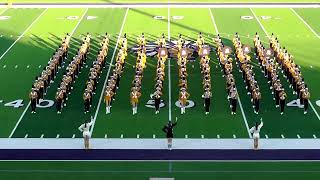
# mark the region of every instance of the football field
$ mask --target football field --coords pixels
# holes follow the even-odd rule
[[[91,130],[94,138],[129,138],[151,139],[166,138],[161,128],[170,120],[179,119],[174,136],[180,139],[250,139],[249,129],[262,117],[265,122],[260,134],[264,139],[320,139],[320,72],[319,49],[320,41],[319,8],[156,8],[152,8],[0,8],[0,117],[1,123],[0,138],[45,138],[54,138],[65,139],[82,137],[78,127],[91,116],[96,120]],[[115,162],[93,161],[71,161],[0,161],[0,179],[68,179],[147,179],[151,177],[173,177],[177,179],[254,179],[258,178],[263,179],[317,179],[320,175],[319,162],[253,161],[227,161],[157,161],[153,162],[131,161]],[[278,73],[288,95],[284,115],[280,115],[280,110],[276,107],[267,80],[261,71],[254,53],[250,54],[254,70],[262,95],[260,114],[255,114],[238,66],[233,62],[235,81],[240,96],[236,115],[231,115],[226,90],[226,82],[217,59],[213,38],[219,33],[224,44],[233,48],[232,40],[236,31],[240,36],[242,43],[254,48],[253,39],[255,32],[259,34],[265,46],[269,47],[269,38],[273,32],[280,41],[281,46],[286,48],[294,57],[296,63],[301,66],[301,70],[311,94],[308,113],[304,114],[303,109],[296,104],[296,97],[280,69]],[[212,47],[210,57],[212,92],[210,115],[205,115],[202,97],[202,77],[198,59],[188,62],[188,90],[190,94],[189,105],[185,114],[181,116],[178,102],[178,66],[175,57],[166,61],[166,73],[160,113],[156,115],[150,94],[154,92],[157,58],[148,56],[147,63],[142,82],[142,95],[139,102],[137,115],[132,115],[130,100],[130,90],[135,71],[136,54],[132,48],[137,44],[137,37],[145,32],[147,44],[152,44],[164,33],[168,41],[176,41],[180,33],[186,41],[195,42],[200,31],[204,35],[206,44]],[[37,113],[32,115],[28,95],[35,77],[39,75],[67,33],[72,35],[68,58],[57,74],[57,78],[50,86],[44,100],[37,108]],[[61,114],[57,114],[55,106],[55,94],[65,71],[87,33],[91,33],[92,39],[88,59],[75,83]],[[128,55],[117,93],[111,109],[111,114],[106,114],[103,94],[107,78],[112,71],[117,53],[117,40],[126,33],[128,38]],[[89,113],[85,114],[82,97],[90,68],[97,55],[102,39],[106,32],[110,35],[109,51],[106,59],[107,65],[102,71]],[[94,2],[105,2],[98,0]]]
[[[317,21],[320,14],[319,9],[291,9],[281,8],[277,9],[249,8],[222,9],[204,8],[181,9],[175,8],[154,8],[120,9],[114,8],[104,9],[53,9],[1,9],[1,21],[0,78],[2,85],[0,91],[0,117],[3,125],[0,137],[57,138],[81,137],[78,127],[87,118],[92,116],[96,119],[93,129],[93,137],[128,138],[161,138],[165,136],[160,128],[170,119],[179,118],[179,124],[175,132],[177,138],[249,138],[248,128],[262,117],[265,123],[262,133],[262,137],[269,138],[315,138],[320,137],[319,102],[320,92],[319,79],[320,63],[317,59],[318,53],[320,27]],[[310,106],[305,116],[303,110],[294,104],[296,96],[279,69],[279,74],[288,96],[284,115],[280,115],[280,110],[276,108],[267,80],[263,75],[254,54],[251,54],[255,74],[262,93],[261,111],[258,115],[253,112],[252,106],[240,73],[234,63],[234,73],[236,80],[236,86],[239,92],[239,103],[236,115],[231,115],[227,98],[224,79],[214,50],[210,53],[211,63],[211,73],[213,89],[212,107],[209,115],[205,115],[203,106],[201,76],[198,59],[188,63],[188,82],[191,104],[185,115],[180,115],[180,109],[176,104],[178,97],[178,68],[176,59],[172,58],[167,62],[162,109],[159,114],[155,114],[153,109],[150,105],[150,94],[154,92],[156,58],[148,57],[142,85],[142,93],[137,114],[133,116],[129,99],[131,83],[134,77],[136,56],[130,48],[137,44],[136,39],[143,31],[146,35],[146,40],[150,43],[155,42],[163,32],[169,40],[175,41],[180,33],[188,41],[195,41],[198,33],[202,32],[205,36],[206,43],[214,49],[215,45],[212,39],[215,35],[220,34],[225,44],[232,47],[232,39],[237,31],[240,36],[242,43],[253,47],[253,37],[256,32],[262,37],[263,42],[268,46],[268,38],[273,32],[278,38],[282,46],[286,48],[294,57],[297,64],[301,66],[302,71],[311,93]],[[84,107],[82,97],[90,66],[95,59],[100,42],[107,31],[110,36],[109,54],[106,60],[110,66],[114,63],[116,54],[115,47],[119,35],[127,34],[129,42],[129,50],[127,59],[116,98],[112,106],[111,114],[106,115],[102,96],[105,80],[113,67],[107,67],[103,70],[89,114],[83,114]],[[45,97],[45,101],[37,109],[37,114],[31,114],[28,96],[33,80],[42,70],[66,33],[72,33],[69,56],[66,64],[60,69],[56,79],[49,89]],[[81,40],[88,31],[92,36],[92,45],[87,63],[75,83],[71,94],[61,114],[57,114],[54,105],[56,89],[68,63],[75,54],[76,50],[80,45]]]

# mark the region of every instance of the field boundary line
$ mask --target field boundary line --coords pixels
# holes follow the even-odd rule
[[[2,59],[10,50],[24,35],[25,33],[29,31],[34,24],[39,20],[37,19],[40,19],[44,13],[49,9],[47,8],[44,10],[43,10],[41,14],[26,28],[28,29],[24,29],[26,30],[14,41],[4,53],[0,56],[0,60],[2,60]]]
[[[134,160],[102,160],[104,159],[96,160],[1,160],[0,158],[0,162],[170,162],[168,161],[175,162],[222,162],[220,163],[227,162],[240,163],[245,162],[249,163],[262,162],[276,162],[281,163],[294,162],[320,162],[320,160],[295,160],[297,159],[289,160],[155,160],[157,159],[152,160],[148,159],[149,160],[138,160],[140,159]]]
[[[207,7],[214,8],[320,8],[320,3],[292,3],[288,2],[284,3],[270,3],[266,2],[262,3],[244,3],[238,2],[240,3],[212,2],[177,2],[149,3],[145,3],[142,2],[138,3],[13,3],[12,6],[14,8],[88,8],[145,8],[165,8],[169,7],[176,8],[209,8]],[[0,7],[5,7],[6,9],[7,5],[0,5]]]
[[[307,26],[310,31],[318,38],[320,39],[320,37],[317,33],[316,31],[315,33],[315,31],[302,17],[292,8],[290,8],[293,13],[306,25],[304,26]]]
[[[294,12],[295,15],[296,13],[296,17],[297,15],[302,22],[303,20],[303,22],[309,29],[310,30],[314,33],[314,35],[320,39],[320,35],[319,37],[316,32],[301,18],[303,17],[301,17],[294,11],[295,10],[291,8],[292,12]],[[268,34],[268,33],[260,21],[257,17],[253,10],[250,8],[251,11],[257,21],[264,32],[267,36],[269,39],[270,37]],[[311,107],[318,119],[319,121],[320,119],[320,117],[318,113],[314,107],[311,101],[309,99],[308,102],[309,103]]]
[[[15,126],[13,130],[11,132],[9,136],[10,139],[13,135],[16,129],[20,123],[23,118],[25,114],[29,108],[31,104],[30,100],[28,103],[28,104],[18,120],[18,121]],[[85,11],[80,19],[73,30],[72,31],[70,35],[72,37],[75,31],[75,29],[77,29],[80,23],[83,19],[88,10],[88,9],[87,7],[86,11]],[[46,8],[45,12],[47,10]],[[23,35],[19,36],[22,37],[22,36]]]
[[[112,55],[111,62],[110,60],[108,71],[105,79],[103,88],[101,92],[99,100],[96,111],[94,117],[92,126],[90,130],[90,134],[92,134],[93,131],[95,126],[96,121],[100,108],[104,92],[104,90],[106,86],[108,79],[108,77],[110,73],[114,58],[117,51],[118,46],[121,36],[126,20],[128,13],[128,12],[130,8],[127,8],[123,20],[119,33],[114,50]]]
[[[243,119],[244,122],[250,139],[251,137],[252,139],[252,136],[250,132],[246,116],[243,108],[242,105],[240,98],[241,97],[236,98],[238,99],[239,105]],[[209,9],[209,10],[212,22],[214,26],[216,33],[219,34],[218,28],[217,26],[214,18],[210,8]]]
[[[172,121],[172,106],[171,101],[172,99],[171,95],[172,97],[171,90],[172,90],[171,85],[171,58],[168,58],[168,85],[169,93],[168,91],[169,99],[168,105],[169,111],[169,121]],[[167,21],[168,25],[168,40],[170,43],[171,35],[170,31],[171,29],[170,23],[171,17],[170,12],[170,8],[168,5],[168,23]]]

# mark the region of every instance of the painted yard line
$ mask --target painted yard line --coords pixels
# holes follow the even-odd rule
[[[316,115],[318,119],[319,121],[320,119],[320,117],[318,113],[314,107],[311,101],[309,99],[308,101],[311,107]]]
[[[268,33],[260,21],[257,17],[253,10],[250,8],[251,11],[257,21],[262,29],[263,29],[264,33],[266,34],[269,39],[270,37],[268,34]],[[305,25],[309,27],[309,28],[316,36],[317,37],[320,39],[320,35],[319,37],[314,31],[300,16],[292,9],[292,10],[305,24]],[[318,113],[314,107],[311,101],[310,100],[308,101],[311,107],[316,115],[318,119],[319,121],[320,119],[320,117]]]
[[[22,34],[22,35],[17,38],[4,53],[0,56],[0,60],[4,57],[17,42],[23,37],[25,33],[29,31],[34,24],[38,21],[47,10],[47,7],[36,19],[32,22]]]
[[[268,33],[258,18],[252,9],[251,7],[250,9],[251,13],[252,13],[257,21],[264,32],[267,36],[269,39],[270,37]]]
[[[171,58],[168,58],[168,86],[169,94],[168,92],[169,97],[168,108],[169,108],[169,112],[168,117],[169,115],[169,121],[173,120],[172,119],[172,113],[171,96],[172,96],[171,91],[171,65],[170,61],[171,63]],[[168,27],[168,41],[170,41],[171,37],[170,28],[171,30],[170,23],[170,9],[168,6],[168,23],[167,21]]]
[[[104,92],[104,90],[106,86],[109,74],[110,74],[111,69],[113,62],[117,49],[121,36],[124,26],[127,16],[129,9],[128,7],[126,10],[126,11],[122,24],[117,40],[112,56],[108,70],[107,74],[105,79],[103,88],[101,92],[99,101],[97,107],[94,117],[94,121],[92,126],[90,130],[90,134],[92,134],[92,132],[93,132],[96,120],[101,104]]]
[[[10,134],[9,137],[10,138],[12,137],[16,129],[20,123],[24,116],[31,104],[30,100],[28,103],[28,104],[23,112],[20,117],[14,128]],[[79,25],[81,20],[82,20],[86,13],[88,9],[84,12],[84,13],[81,18],[78,22],[74,29],[73,29],[71,34],[69,35],[72,36]],[[47,9],[45,9],[36,20],[44,13]],[[26,32],[27,31],[25,31],[22,35]],[[33,24],[32,22],[31,26]],[[22,37],[21,35],[20,37]],[[0,59],[1,61],[1,57]]]
[[[280,3],[282,4],[274,3],[218,3],[188,3],[182,2],[178,3],[176,2],[174,3],[159,3],[155,4],[137,3],[111,3],[107,4],[95,3],[70,4],[41,4],[13,4],[11,8],[169,8],[167,7],[176,8],[232,8],[319,8],[320,6],[318,3]],[[8,7],[5,5],[0,5],[0,7]]]
[[[72,36],[73,35],[80,24],[80,23],[83,19],[86,14],[87,14],[88,9],[87,7],[85,11],[78,22],[73,30],[70,35]]]
[[[215,31],[218,35],[219,34],[218,31],[217,25],[215,21],[214,17],[210,8],[208,8],[211,18],[212,21],[214,25]]]
[[[297,138],[300,139],[301,138],[299,134],[297,134]]]
[[[241,97],[236,98],[238,99],[239,104],[243,118],[248,134],[251,139],[252,137],[252,136],[250,132],[246,116],[244,112],[240,98]],[[209,9],[212,22],[214,25],[215,30],[218,35],[219,33],[219,31],[213,16],[211,10]]]
[[[304,23],[315,36],[320,39],[320,37],[315,31],[302,17],[292,8],[290,8],[293,13]]]
[[[315,31],[302,17],[292,8],[291,7],[291,11],[303,22],[316,37],[320,39],[320,37]],[[311,101],[309,99],[308,101],[311,107],[316,115],[318,119],[319,121],[320,119],[320,117],[318,113],[314,107]]]
[[[0,12],[0,15],[4,14],[8,9],[7,7],[5,10],[4,8],[4,10]]]

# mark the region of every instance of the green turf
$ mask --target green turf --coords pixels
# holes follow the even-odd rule
[[[302,9],[295,9],[295,10],[313,29],[318,35],[319,37],[320,33],[320,25],[315,17],[319,17],[320,15],[320,9],[318,8],[308,9],[304,9],[300,8]]]
[[[120,22],[123,16],[124,10],[120,9],[111,9],[108,12],[102,9],[98,10],[89,10],[85,16],[97,16],[97,20],[86,20],[84,19],[76,30],[74,35],[76,42],[74,40],[71,44],[71,54],[69,54],[69,60],[74,56],[75,50],[80,46],[81,36],[89,32],[93,35],[92,42],[92,47],[88,58],[87,65],[82,70],[82,72],[79,76],[74,85],[74,89],[67,102],[67,106],[63,110],[63,116],[56,113],[55,107],[39,110],[38,114],[35,115],[28,112],[24,117],[14,136],[20,137],[27,133],[31,137],[40,137],[42,133],[46,137],[56,137],[56,135],[60,133],[60,137],[72,137],[73,134],[80,134],[77,128],[83,122],[86,117],[83,111],[82,95],[85,87],[85,83],[88,78],[89,69],[97,54],[97,50],[102,39],[103,38],[97,35],[103,35],[108,31],[112,37],[111,41],[114,42],[119,28]],[[58,85],[60,84],[60,80],[66,67],[66,65],[59,74],[57,79],[54,84],[52,84],[47,94],[46,99],[50,99],[54,100],[55,93]],[[96,105],[101,91],[103,82],[106,75],[106,68],[102,74],[97,93],[94,98],[94,103]],[[108,59],[110,59],[112,50],[113,43],[112,43],[109,54]],[[84,9],[82,9],[78,15],[84,14]],[[67,10],[62,12],[71,14]],[[71,26],[71,31],[75,26]],[[112,22],[112,26],[108,25]],[[95,110],[95,106],[91,108]],[[46,118],[49,114],[50,118]],[[57,14],[57,11],[53,13]]]
[[[173,177],[177,180],[206,179],[254,179],[258,178],[264,180],[271,179],[287,179],[289,178],[294,180],[303,179],[318,179],[320,173],[319,162],[131,162],[59,162],[0,162],[0,177],[7,179],[36,179],[56,179],[60,178],[73,180],[74,179],[115,179],[119,180],[130,179],[134,180],[147,179],[150,177]]]
[[[34,78],[46,63],[66,32],[71,32],[79,20],[60,19],[67,16],[81,16],[86,9],[49,9],[2,59],[0,63],[0,79],[4,85],[0,91],[2,95],[0,99],[5,100],[0,105],[18,99],[24,99],[24,106],[19,108],[6,107],[0,108],[0,117],[5,121],[5,128],[0,133],[0,137],[8,137],[17,122],[28,102],[27,96]],[[230,138],[234,135],[239,138],[247,138],[248,134],[239,105],[235,117],[230,114],[229,104],[226,98],[225,81],[223,77],[214,52],[211,52],[211,62],[213,93],[211,113],[207,116],[204,114],[200,71],[198,61],[188,63],[190,100],[194,101],[196,106],[186,110],[186,114],[181,116],[179,108],[175,106],[178,96],[178,69],[175,58],[170,60],[171,67],[167,62],[166,74],[170,68],[172,119],[179,118],[179,123],[175,131],[176,137],[200,138],[202,134],[208,138],[215,138],[218,134],[222,138]],[[166,105],[157,116],[153,109],[145,107],[154,86],[156,58],[148,58],[142,85],[142,92],[137,115],[132,116],[129,98],[131,83],[134,77],[134,65],[136,58],[134,54],[129,52],[125,68],[110,115],[105,115],[105,105],[101,103],[93,133],[93,137],[104,137],[106,133],[110,137],[119,138],[122,133],[124,138],[131,137],[151,138],[153,134],[157,137],[165,137],[161,129],[169,117],[169,76],[166,77],[163,99]],[[207,43],[213,46],[212,38],[216,33],[210,14],[211,10],[224,43],[232,47],[231,41],[235,32],[239,32],[243,43],[253,46],[252,37],[256,31],[268,47],[267,39],[257,20],[240,20],[241,15],[252,15],[250,9],[170,9],[171,16],[184,16],[182,20],[170,19],[170,32],[172,40],[176,40],[180,32],[186,40],[195,40],[199,31],[203,32]],[[302,66],[303,73],[312,93],[311,101],[318,112],[320,107],[315,104],[319,97],[318,85],[319,77],[314,75],[319,72],[320,64],[316,59],[319,40],[290,9],[253,9],[269,34],[273,32],[279,36],[280,41],[295,57],[297,63]],[[303,115],[302,109],[292,108],[286,108],[286,115],[280,116],[279,109],[274,108],[274,102],[266,80],[261,72],[252,53],[255,74],[262,91],[261,111],[259,115],[254,115],[251,103],[237,67],[234,63],[234,73],[245,117],[251,127],[260,117],[264,117],[265,125],[262,131],[262,135],[266,134],[271,138],[280,138],[282,133],[286,138],[296,138],[298,133],[302,138],[312,138],[313,134],[320,136],[318,127],[320,123],[311,107],[307,115]],[[54,137],[58,134],[62,137],[82,136],[76,128],[90,115],[94,115],[96,111],[108,67],[104,70],[99,83],[90,113],[83,115],[83,108],[82,95],[89,67],[84,67],[81,74],[77,80],[67,103],[67,107],[63,109],[63,114],[57,116],[55,107],[44,109],[38,108],[38,114],[30,114],[30,108],[26,113],[16,131],[13,137],[24,137],[26,133],[31,137]],[[107,61],[111,61],[114,45],[125,15],[125,9],[89,9],[87,14],[76,30],[72,40],[68,63],[78,48],[82,35],[89,31],[93,36],[92,42],[93,47],[86,65],[90,66],[97,53],[98,44],[103,37],[98,37],[108,31],[111,36],[111,43]],[[129,43],[129,50],[136,42],[136,37],[145,31],[147,41],[154,41],[163,33],[168,34],[168,26],[167,17],[163,20],[156,20],[152,17],[157,15],[168,16],[168,8],[162,9],[130,9],[124,24],[123,33],[128,33]],[[0,22],[8,25],[3,26],[4,38],[14,34],[11,41],[24,31],[31,22],[45,9],[10,9],[4,13],[13,15],[10,20]],[[56,90],[66,66],[60,70],[56,81],[49,89],[46,99],[53,100]],[[301,15],[317,31],[316,16],[311,16],[307,9],[303,9]],[[291,101],[294,98],[286,80],[281,78]],[[25,13],[26,20],[15,28],[9,26],[19,22],[23,15],[20,11]],[[0,38],[4,45],[3,52],[10,46],[10,42]],[[275,18],[270,20],[261,20],[262,15]],[[86,16],[98,16],[93,20],[87,20]],[[15,81],[7,81],[7,77],[14,77]],[[313,10],[311,14],[318,12]]]

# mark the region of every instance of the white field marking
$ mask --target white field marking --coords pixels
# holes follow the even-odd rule
[[[27,65],[27,68],[31,67],[29,66],[31,65]]]
[[[265,138],[268,139],[269,138],[267,134],[265,134]]]
[[[18,65],[15,65],[15,69],[18,68]]]
[[[108,136],[109,135],[105,134],[104,138],[108,138]]]
[[[317,138],[316,135],[313,134],[313,138]]]
[[[209,8],[207,7],[214,8],[319,8],[320,6],[319,4],[315,3],[303,3],[295,4],[297,3],[275,4],[236,4],[222,3],[218,4],[214,3],[199,3],[195,4],[191,3],[179,2],[181,3],[174,3],[176,4],[168,3],[164,3],[156,5],[154,4],[132,4],[134,3],[120,4],[113,3],[105,4],[94,3],[88,4],[76,4],[78,5],[72,4],[68,5],[62,4],[37,4],[39,5],[33,4],[14,4],[13,3],[12,8],[169,8],[167,7],[174,8]],[[8,6],[6,5],[0,5],[0,7],[6,8]]]
[[[28,138],[28,134],[25,134],[24,138]]]
[[[285,138],[283,134],[281,134],[281,138],[284,139]]]
[[[121,134],[120,138],[123,138],[123,134]]]
[[[218,133],[217,138],[220,139],[220,135]]]
[[[169,90],[168,96],[169,94],[168,110],[169,121],[173,120],[172,119],[172,111],[171,96],[172,96],[171,93],[171,60],[172,59],[168,58],[168,92]],[[168,7],[168,19],[167,17],[168,21],[168,41],[170,41],[171,37],[171,36],[170,29],[171,31],[170,22],[171,19],[170,14],[170,7]]]
[[[140,138],[140,136],[141,135],[137,134],[137,138]]]
[[[60,136],[60,134],[57,134],[56,138],[59,138]]]
[[[259,24],[262,29],[269,39],[269,34],[268,33],[258,18],[252,9],[251,7],[250,10]]]
[[[153,138],[156,138],[156,136],[157,135],[153,134]]]
[[[49,8],[47,8],[33,21],[21,35],[21,36],[14,41],[4,53],[0,56],[0,61],[10,50],[22,37],[25,33],[29,31],[34,24],[38,21],[47,10]]]
[[[297,138],[300,139],[301,138],[299,134],[297,134]]]
[[[320,119],[320,117],[318,113],[314,107],[310,100],[308,100],[309,103],[311,107],[316,115],[318,119],[319,121]]]
[[[315,31],[302,17],[292,8],[290,8],[293,13],[304,23],[315,36],[320,39],[320,37]]]
[[[210,8],[208,8],[211,18],[212,22],[213,22],[216,34],[219,34],[216,22],[215,21],[214,17]]]
[[[185,138],[188,138],[188,135],[185,135]]]
[[[11,138],[14,133],[16,129],[20,123],[29,107],[30,107],[31,103],[30,100],[22,114],[21,115],[19,119],[11,133],[10,132],[9,138]],[[80,22],[83,18],[85,14],[88,11],[85,11],[85,12],[82,16],[80,20],[79,20],[77,25],[75,27],[70,35],[71,37],[75,31],[80,23]],[[32,24],[48,9],[45,9],[38,17],[28,28],[29,29]],[[22,34],[23,35],[26,31]],[[0,59],[1,61],[1,57]]]
[[[75,138],[75,134],[73,134],[72,138]]]
[[[7,7],[5,10],[4,8],[4,10],[0,12],[0,15],[4,14],[8,9]]]
[[[6,68],[6,65],[4,65],[3,68]]]
[[[41,134],[40,138],[43,138],[44,136],[44,134]]]
[[[41,65],[39,65],[38,68],[41,68]]]
[[[267,32],[264,27],[259,20],[252,9],[250,8],[251,11],[255,18],[258,22],[259,23],[261,28],[262,28],[264,32],[267,36],[269,38],[270,38]],[[320,117],[318,113],[314,107],[311,101],[309,99],[308,101],[311,107],[316,115],[318,119],[319,121],[320,119]],[[296,13],[297,16],[301,18],[302,21],[304,21],[296,12],[292,9],[294,13]],[[316,36],[317,37],[320,39],[320,37],[315,33],[311,27],[310,27]],[[305,25],[310,26],[306,23],[305,21]],[[280,37],[279,34],[278,37]]]
[[[204,137],[204,135],[201,135],[202,140]]]
[[[236,138],[236,136],[237,135],[233,134],[233,138]]]
[[[249,128],[248,124],[247,119],[244,112],[240,98],[241,97],[236,98],[238,99],[239,104],[243,118],[248,134],[249,137],[252,138],[252,136],[249,130]],[[212,22],[214,25],[215,30],[218,35],[219,33],[219,31],[214,19],[214,18],[210,9],[209,9],[212,21]]]
[[[124,26],[129,9],[130,8],[127,8],[122,24],[118,37],[116,43],[112,56],[109,67],[107,73],[104,83],[104,85],[100,95],[100,97],[97,107],[94,117],[94,121],[92,126],[90,130],[90,134],[92,134],[92,132],[93,132],[96,120],[101,104],[104,92],[104,90],[106,86],[109,74],[110,74],[111,69],[113,62],[117,49],[121,36]]]
[[[4,100],[0,100],[0,103],[4,102],[2,101]]]

